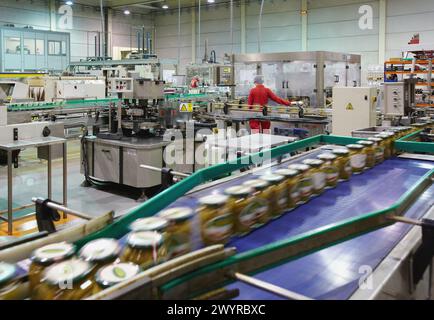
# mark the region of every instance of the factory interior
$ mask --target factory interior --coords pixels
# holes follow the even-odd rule
[[[434,0],[0,0],[0,300],[196,300],[219,301],[288,300],[434,300],[434,18]]]

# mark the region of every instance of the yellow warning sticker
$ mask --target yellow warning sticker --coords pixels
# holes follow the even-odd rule
[[[346,107],[346,110],[354,110],[354,108],[352,104],[350,103],[348,103]]]
[[[191,103],[181,103],[179,107],[179,111],[182,112],[193,112],[193,104]]]

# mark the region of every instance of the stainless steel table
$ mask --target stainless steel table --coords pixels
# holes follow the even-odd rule
[[[54,145],[63,144],[63,204],[67,206],[67,143],[66,145],[67,140],[63,138],[51,137],[41,137],[32,139],[20,140],[7,143],[0,143],[0,150],[3,150],[7,152],[7,168],[8,200],[7,219],[1,216],[0,219],[6,221],[8,224],[8,234],[12,236],[13,218],[13,179],[12,170],[13,166],[12,159],[12,151],[28,148],[39,148],[44,147],[48,148],[47,170],[48,198],[52,200],[52,156],[51,147]],[[19,209],[31,206],[29,205],[20,207]]]

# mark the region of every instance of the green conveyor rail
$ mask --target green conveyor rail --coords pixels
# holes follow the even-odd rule
[[[261,163],[264,159],[272,159],[299,150],[303,150],[309,147],[322,144],[329,144],[344,145],[356,142],[363,139],[342,136],[318,135],[309,138],[239,158],[233,160],[228,162],[201,169],[185,179],[179,182],[150,199],[141,205],[133,209],[112,224],[101,230],[77,241],[76,245],[80,247],[92,240],[103,237],[107,237],[120,238],[129,231],[128,226],[138,218],[150,216],[154,215],[197,186],[201,184],[223,176],[251,165]]]
[[[116,103],[120,100],[117,98],[105,98],[103,99],[93,99],[85,100],[87,99],[75,100],[70,100],[55,102],[44,102],[22,103],[14,103],[8,105],[8,111],[12,112],[23,111],[49,110],[57,108],[67,109],[71,109],[87,107],[98,106],[106,106],[111,103]]]
[[[430,142],[422,142],[416,141],[419,135],[424,130],[419,130],[412,133],[401,138],[395,142],[395,147],[396,149],[408,152],[417,153],[423,153],[434,154],[434,143]]]

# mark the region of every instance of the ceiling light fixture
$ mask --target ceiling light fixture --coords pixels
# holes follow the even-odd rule
[[[215,3],[215,0],[207,0],[208,3]]]
[[[67,1],[66,0],[65,4],[70,6],[73,5],[73,1],[69,1],[71,0]]]
[[[168,5],[166,5],[166,4],[161,7],[164,9],[168,9],[169,8]]]
[[[128,10],[124,10],[124,14],[127,15],[131,14],[130,13],[130,11]]]

